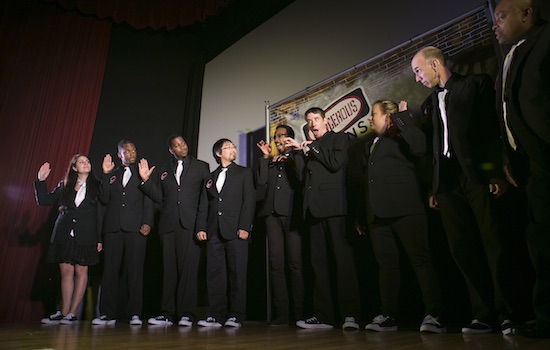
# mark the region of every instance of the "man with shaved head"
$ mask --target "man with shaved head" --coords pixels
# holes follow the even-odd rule
[[[433,47],[425,47],[415,54],[411,62],[416,81],[433,90],[423,105],[424,112],[431,119],[433,126],[433,151],[434,165],[432,189],[429,204],[432,209],[439,209],[452,256],[464,277],[469,296],[473,318],[470,323],[462,328],[462,333],[488,333],[499,326],[505,335],[511,332],[511,308],[502,291],[498,268],[501,257],[501,251],[496,218],[493,214],[494,198],[501,196],[507,187],[501,169],[500,139],[498,121],[494,102],[495,94],[493,81],[488,75],[475,74],[464,76],[450,70],[440,49]]]
[[[536,273],[536,278],[533,296],[533,305],[536,317],[536,327],[518,329],[518,333],[531,337],[550,337],[550,103],[550,28],[547,22],[540,18],[540,2],[536,0],[501,0],[495,8],[493,29],[497,40],[501,45],[511,46],[504,61],[501,74],[501,80],[497,86],[497,106],[499,110],[502,135],[508,159],[504,167],[508,181],[514,186],[525,186],[529,207],[529,221],[526,237],[530,254]]]

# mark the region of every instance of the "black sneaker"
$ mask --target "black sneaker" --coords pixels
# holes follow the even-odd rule
[[[59,321],[59,324],[67,325],[76,324],[78,321],[77,317],[72,313],[69,313]]]
[[[473,319],[469,325],[462,328],[462,333],[469,334],[480,334],[491,333],[492,329],[490,325],[482,322],[477,319]]]
[[[92,325],[112,325],[116,324],[116,319],[110,318],[106,315],[101,315],[101,316],[92,320]]]
[[[152,325],[165,326],[172,326],[173,324],[172,320],[171,320],[163,315],[159,315],[159,316],[153,318],[149,318],[148,320],[148,324]]]
[[[439,333],[445,333],[448,329],[440,322],[439,317],[435,317],[431,315],[427,315],[423,320],[421,325],[420,328],[420,332]]]
[[[365,330],[375,331],[379,332],[392,331],[397,331],[398,327],[396,321],[391,317],[390,316],[378,315],[373,320],[373,321],[365,326]]]
[[[514,323],[511,320],[507,319],[501,323],[501,333],[504,335],[509,335],[513,334],[513,331],[515,327]]]
[[[222,327],[222,324],[214,317],[212,317],[210,316],[203,320],[199,320],[196,324],[202,327],[205,327],[218,328]]]
[[[56,312],[48,317],[44,318],[41,319],[41,323],[44,324],[59,324],[59,323],[64,317],[61,311],[56,311]]]
[[[314,316],[312,317],[304,320],[300,320],[296,322],[296,326],[306,329],[329,329],[333,328],[333,326],[329,324],[327,324],[321,321]]]

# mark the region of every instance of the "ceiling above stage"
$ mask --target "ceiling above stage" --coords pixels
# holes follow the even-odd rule
[[[44,0],[48,2],[56,2],[65,9],[78,11],[84,15],[92,15],[101,19],[109,18],[116,23],[125,23],[138,30],[144,30],[165,31],[185,34],[204,48],[204,58],[208,61],[276,14],[295,0],[116,0]]]

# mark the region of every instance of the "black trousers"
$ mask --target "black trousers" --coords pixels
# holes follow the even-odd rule
[[[195,233],[190,230],[186,230],[182,227],[178,225],[178,229],[172,232],[160,234],[163,258],[163,286],[161,307],[163,316],[172,319],[175,317],[179,320],[182,316],[187,316],[194,322],[196,315],[198,286],[197,285],[198,271],[200,256],[200,246],[195,237]]]
[[[529,207],[529,220],[526,237],[530,255],[536,274],[533,296],[533,307],[536,317],[537,327],[546,330],[550,330],[550,174],[542,170],[532,161],[530,163],[530,175],[528,179],[526,188]]]
[[[236,317],[239,322],[243,322],[246,317],[246,287],[249,241],[237,238],[230,240],[224,240],[219,233],[209,237],[206,248],[206,260],[207,277],[206,275],[209,302],[208,315],[216,318],[219,322],[223,322],[227,318],[232,317]]]
[[[433,264],[429,249],[428,237],[427,218],[425,214],[391,218],[376,218],[374,222],[369,224],[369,234],[379,269],[379,284],[381,300],[381,311],[383,315],[397,318],[400,283],[400,258],[396,240],[399,239],[409,258],[417,278],[422,293],[427,315],[440,316],[442,307],[440,288]]]
[[[141,316],[143,300],[143,270],[146,248],[147,238],[138,232],[128,232],[120,231],[105,234],[103,243],[104,263],[104,268],[101,287],[100,304],[100,314],[113,318],[117,318],[118,293],[121,267],[124,261],[124,267],[127,271],[128,283],[127,317],[135,315]]]
[[[295,319],[303,319],[304,289],[304,284],[302,252],[302,239],[301,235],[298,231],[289,229],[289,224],[290,218],[286,216],[280,216],[268,215],[265,220],[268,242],[269,254],[270,274],[275,312],[277,318],[288,321],[289,317],[289,290],[287,284],[287,277],[286,270],[288,266],[289,277],[291,288],[290,288],[293,304],[293,315]]]
[[[329,323],[337,323],[332,293],[332,286],[336,286],[338,305],[342,317],[357,317],[360,313],[360,304],[357,278],[352,249],[346,238],[346,216],[339,216],[324,218],[313,218],[308,212],[307,221],[309,226],[310,240],[311,260],[314,276],[313,298],[314,302],[314,314],[322,321]],[[331,280],[330,273],[332,261],[335,265],[335,279]]]
[[[469,295],[473,317],[483,322],[488,322],[497,316],[499,321],[509,318],[511,313],[511,308],[501,289],[501,280],[506,277],[499,267],[501,252],[496,218],[491,203],[492,199],[488,189],[488,184],[472,184],[462,172],[455,167],[453,174],[446,173],[448,177],[445,190],[435,194],[440,209],[443,225],[446,232],[451,254],[454,260],[464,277]]]

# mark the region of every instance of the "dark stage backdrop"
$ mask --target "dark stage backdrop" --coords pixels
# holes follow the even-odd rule
[[[56,211],[36,205],[32,184],[42,163],[51,162],[52,171],[47,181],[49,189],[53,188],[66,172],[70,157],[76,153],[88,153],[95,119],[109,41],[111,23],[63,11],[34,0],[8,0],[0,4],[0,154],[2,160],[0,178],[0,322],[37,322],[49,305],[55,304],[59,283],[56,279],[57,268],[45,263],[44,259]]]

